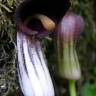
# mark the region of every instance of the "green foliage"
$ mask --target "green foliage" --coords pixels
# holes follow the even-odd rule
[[[91,84],[87,82],[83,85],[82,90],[82,96],[96,96],[96,83],[92,84]]]
[[[15,65],[16,61],[15,63],[16,59],[16,51],[15,36],[16,32],[15,25],[13,21],[13,13],[15,8],[15,4],[16,4],[14,0],[0,0],[0,96],[15,96],[14,93],[16,92],[17,94],[15,95],[18,96],[18,87],[16,81],[17,83],[16,78],[16,70],[15,66],[17,65]]]

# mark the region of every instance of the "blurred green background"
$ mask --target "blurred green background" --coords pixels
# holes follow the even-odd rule
[[[76,85],[78,96],[96,96],[96,15],[96,7],[95,9],[96,0],[73,0],[73,5],[72,9],[75,13],[79,14],[84,18],[85,22],[85,28],[84,30],[78,39],[77,46],[77,51],[79,59],[81,65],[82,73],[82,77],[81,79],[77,81]],[[14,11],[19,4],[25,0],[0,0],[0,96],[20,96],[20,91],[18,85],[18,81],[16,78],[16,30],[13,14],[14,16]],[[46,46],[45,53],[46,51],[46,56],[48,59],[50,71],[51,75],[52,75],[56,93],[56,96],[68,96],[68,84],[67,80],[63,80],[55,75],[54,71],[55,65],[54,61],[52,61],[54,57],[54,54],[53,49],[51,50],[47,50],[47,47],[51,49],[53,46],[52,44],[52,40],[51,40],[48,39],[43,42]],[[53,56],[52,54],[53,52]],[[51,36],[50,37],[51,39]]]

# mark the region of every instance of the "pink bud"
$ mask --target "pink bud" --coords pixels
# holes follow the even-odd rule
[[[85,26],[84,21],[82,17],[77,15],[72,12],[68,11],[70,12],[67,12],[61,20],[61,21],[58,25],[57,29],[56,30],[57,38],[61,39],[62,42],[66,41],[73,40],[77,37],[78,37],[80,33],[81,33],[84,28],[84,24]]]

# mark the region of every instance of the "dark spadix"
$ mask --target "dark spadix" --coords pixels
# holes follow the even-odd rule
[[[33,16],[37,14],[42,14],[46,16],[52,20],[58,22],[69,8],[70,4],[69,0],[60,0],[62,1],[54,0],[27,0],[25,1],[21,4],[19,6],[16,10],[15,15],[15,19],[18,30],[20,30],[25,33],[31,35],[33,34],[38,35],[40,33],[41,35],[42,31],[44,35],[44,31],[46,35],[46,31],[51,31],[49,30],[45,30],[40,20],[36,18],[33,19],[31,17],[35,17]],[[26,27],[26,23],[24,23],[25,21],[29,19],[30,18],[31,18],[29,21],[28,25]],[[39,33],[36,33],[36,31],[39,31]]]

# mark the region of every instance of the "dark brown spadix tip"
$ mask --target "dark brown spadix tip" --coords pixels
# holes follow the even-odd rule
[[[34,21],[36,20],[41,23],[41,24],[43,28],[41,30],[44,28],[46,31],[52,31],[55,27],[55,22],[53,20],[46,16],[42,14],[37,14],[33,15],[33,16],[28,18],[25,22],[27,25],[29,21],[33,19]],[[39,27],[38,25],[37,27]],[[37,23],[37,24],[38,24],[39,23]],[[36,27],[36,26],[35,25],[35,27]],[[35,22],[35,23],[36,23],[36,22]]]
[[[54,30],[55,25],[54,21],[59,21],[60,19],[65,13],[69,8],[70,7],[70,3],[69,0],[63,0],[59,1],[55,0],[27,0],[25,1],[18,6],[15,12],[15,19],[18,30],[18,31],[23,32],[30,35],[36,35],[38,30],[43,32],[46,31],[52,31],[53,28]],[[26,26],[26,21],[28,21],[27,24]],[[32,18],[29,20],[29,19],[31,16]],[[33,17],[34,17],[36,18],[33,19]],[[37,30],[32,30],[35,29]],[[31,21],[31,25],[30,23]]]

